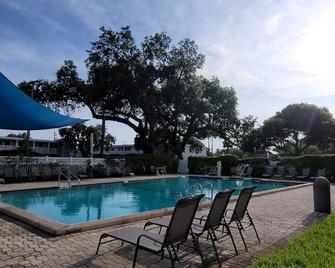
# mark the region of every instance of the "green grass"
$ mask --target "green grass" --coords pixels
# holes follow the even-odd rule
[[[306,267],[316,268],[335,267],[335,214],[329,216],[322,222],[312,226],[304,233],[288,243],[286,247],[276,252],[261,258],[251,265],[252,268],[285,267]]]

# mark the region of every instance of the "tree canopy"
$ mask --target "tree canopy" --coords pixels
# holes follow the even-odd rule
[[[80,79],[77,72],[76,67],[72,61],[67,60],[61,68],[56,72],[56,80],[51,82],[41,80],[25,82],[20,85],[25,92],[36,90],[35,96],[47,104],[62,108],[73,109],[79,105],[86,105],[90,110],[94,118],[119,122],[127,125],[137,133],[135,140],[135,146],[147,153],[157,151],[180,156],[191,138],[202,139],[210,135],[229,139],[232,126],[238,121],[236,108],[237,98],[234,89],[230,87],[222,87],[217,78],[207,79],[197,74],[198,70],[203,67],[205,59],[204,55],[200,53],[195,42],[189,39],[184,39],[176,44],[172,44],[172,39],[164,32],[145,37],[139,45],[135,40],[129,27],[124,27],[118,32],[102,26],[99,39],[91,44],[86,61],[88,76],[87,81]]]
[[[309,146],[315,144],[320,144],[334,142],[335,136],[335,121],[332,115],[327,108],[318,106],[311,104],[302,103],[300,104],[293,104],[289,105],[275,115],[264,122],[262,129],[262,135],[267,140],[268,144],[275,147],[280,150],[290,154],[299,155]]]
[[[90,143],[91,133],[93,133],[93,143],[94,149],[101,147],[101,141],[102,143],[101,137],[102,127],[101,125],[93,126],[87,126],[83,124],[79,124],[71,127],[59,129],[59,134],[71,149],[79,148],[78,149],[81,153],[83,157],[88,157],[90,154]],[[104,149],[107,151],[112,148],[112,146],[115,142],[115,138],[110,134],[106,134],[104,141]]]

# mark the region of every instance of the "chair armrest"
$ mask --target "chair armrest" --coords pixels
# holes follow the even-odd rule
[[[144,237],[153,241],[162,245],[162,242],[147,235],[143,234],[139,236],[137,240],[137,246],[139,246],[140,241],[142,237]]]
[[[229,211],[230,212],[231,210],[232,214],[233,215],[234,210],[232,209],[226,209],[224,216],[226,217]]]

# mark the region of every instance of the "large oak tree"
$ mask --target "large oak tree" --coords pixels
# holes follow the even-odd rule
[[[233,88],[222,87],[218,79],[214,78],[209,80],[196,74],[203,66],[205,58],[199,51],[194,41],[187,39],[182,40],[175,45],[166,33],[159,33],[146,37],[139,45],[134,39],[129,27],[124,27],[118,32],[102,27],[100,35],[97,41],[93,42],[86,61],[88,76],[86,81],[79,78],[76,67],[72,61],[65,61],[64,65],[57,71],[57,80],[50,82],[41,80],[22,83],[21,87],[27,92],[36,89],[37,93],[46,104],[54,104],[58,107],[75,109],[77,105],[86,105],[90,110],[94,118],[119,122],[127,125],[136,132],[135,145],[148,153],[158,151],[180,156],[191,138],[201,139],[211,135],[228,139],[230,131],[237,120],[237,99]]]
[[[262,129],[262,134],[269,144],[275,147],[279,150],[290,154],[299,155],[309,146],[311,145],[334,142],[335,140],[335,121],[332,115],[327,108],[318,106],[311,104],[302,103],[300,104],[293,104],[289,105],[275,115],[264,122]],[[288,148],[293,148],[293,151],[286,151]]]

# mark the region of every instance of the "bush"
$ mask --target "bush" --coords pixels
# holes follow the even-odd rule
[[[97,164],[99,165],[96,165],[92,167],[93,177],[95,178],[99,178],[106,177],[107,173],[106,171],[106,167],[102,164]]]
[[[143,155],[138,155],[126,156],[126,161],[127,167],[129,167],[131,171],[135,173],[137,175],[150,174],[151,172],[150,166],[166,166],[167,168],[167,172],[170,173],[177,173],[178,159],[177,157],[169,157],[164,155],[152,154],[141,154]]]
[[[308,155],[296,157],[289,157],[281,159],[279,165],[284,165],[293,166],[297,168],[300,173],[303,168],[305,168],[309,167],[311,169],[311,173],[312,175],[316,175],[318,169],[321,168],[326,168],[326,176],[329,180],[334,181],[335,181],[335,154],[325,154],[323,155]]]
[[[188,165],[189,173],[192,174],[206,174],[209,172],[210,168],[216,166],[217,162],[221,161],[222,170],[221,175],[231,175],[231,168],[237,166],[239,162],[239,158],[237,156],[231,155],[222,155],[224,156],[210,157],[189,157],[188,160]]]

